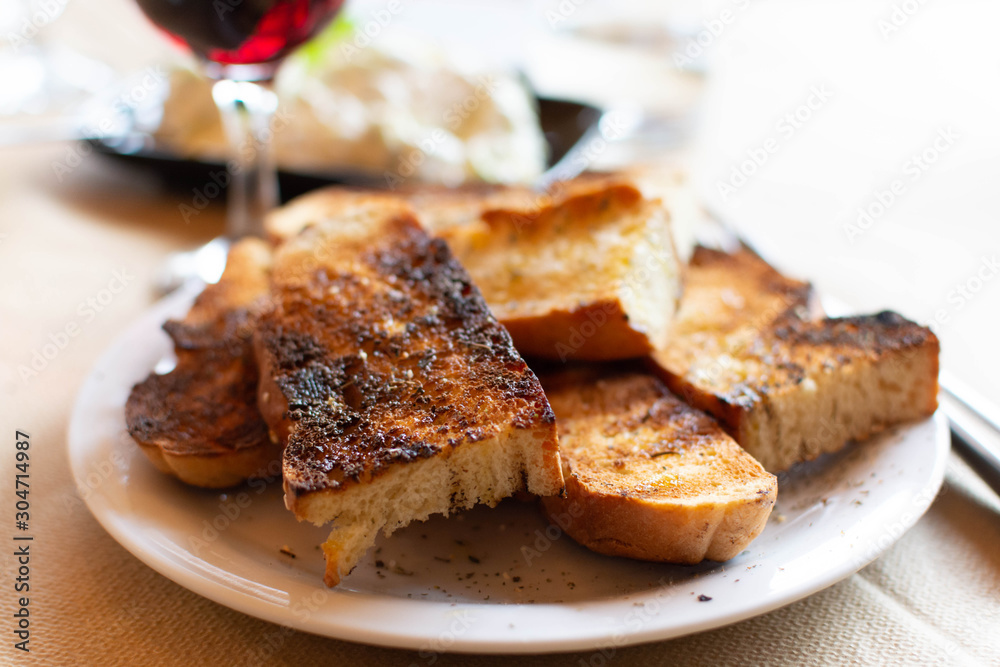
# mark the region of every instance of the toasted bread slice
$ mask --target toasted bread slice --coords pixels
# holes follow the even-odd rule
[[[451,190],[443,188],[401,190],[396,194],[344,189],[329,189],[305,196],[269,217],[268,234],[277,241],[290,238],[309,223],[338,216],[375,201],[391,206],[413,205],[424,228],[446,240],[476,282],[493,312],[510,333],[519,352],[529,356],[554,359],[610,360],[640,357],[663,344],[673,308],[663,308],[662,303],[676,303],[681,290],[682,261],[673,241],[674,210],[659,199],[644,197],[631,174],[591,174],[560,184],[553,192],[539,195],[523,187],[477,186]],[[663,177],[658,193],[670,191],[686,219],[693,217],[684,209],[680,180]]]
[[[777,480],[731,439],[711,417],[681,402],[653,375],[637,369],[608,370],[587,368],[540,376],[557,419],[566,488],[564,496],[542,499],[548,515],[574,539],[598,553],[655,561],[690,564],[706,560],[725,561],[738,555],[762,531],[777,497]]]
[[[153,374],[133,388],[125,407],[128,432],[158,469],[196,486],[219,488],[233,486],[253,476],[275,476],[279,473],[280,447],[269,439],[267,428],[256,406],[257,370],[252,347],[252,332],[255,320],[267,299],[271,252],[266,243],[258,240],[244,240],[232,247],[225,272],[217,284],[206,286],[182,321],[169,321],[163,326],[174,342],[177,359],[176,368],[164,375]]]
[[[679,310],[671,325],[671,339],[703,335],[714,340],[718,335],[768,329],[776,322],[789,317],[807,319],[822,314],[810,283],[783,276],[748,248],[742,248],[730,253],[698,246],[693,252],[685,277],[685,290]]]
[[[668,344],[652,356],[652,369],[660,375],[671,390],[693,405],[715,416],[733,437],[769,471],[775,472],[842,448],[849,441],[862,440],[896,424],[928,416],[936,410],[939,343],[933,332],[891,312],[859,317],[811,319],[807,285],[783,277],[746,249],[732,255],[699,248],[690,266],[686,291]]]
[[[539,210],[495,209],[483,212],[482,223],[449,228],[441,233],[482,291],[494,314],[509,331],[519,351],[528,356],[551,359],[611,360],[643,356],[663,343],[681,288],[681,264],[673,247],[668,210],[658,201],[644,199],[637,189],[625,183],[594,183],[592,187],[576,186],[571,194],[544,204]]]
[[[317,190],[301,196],[269,213],[265,221],[265,234],[274,245],[278,245],[295,237],[308,227],[350,218],[379,220],[383,213],[394,211],[400,214],[412,214],[412,208],[405,199],[391,192],[362,188],[336,186]]]
[[[696,230],[705,218],[704,214],[688,175],[685,171],[674,166],[662,164],[639,164],[607,172],[587,172],[573,179],[554,186],[553,194],[566,198],[590,189],[621,185],[627,185],[640,191],[644,199],[659,200],[669,211],[673,244],[679,259],[686,264],[690,259],[696,244]]]
[[[325,582],[334,587],[354,566],[382,530],[386,535],[414,520],[480,503],[491,505],[521,490],[545,496],[560,492],[562,481],[554,418],[537,378],[518,355],[506,331],[493,318],[480,294],[442,240],[430,238],[410,213],[375,206],[307,229],[277,249],[271,283],[274,309],[263,317],[254,337],[262,376],[258,395],[261,413],[285,445],[283,464],[286,503],[299,519],[318,524],[335,523],[323,548],[327,561]]]

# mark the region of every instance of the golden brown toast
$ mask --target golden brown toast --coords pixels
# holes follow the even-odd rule
[[[564,496],[543,498],[546,511],[572,538],[598,553],[655,561],[691,564],[707,559],[721,561],[735,557],[762,531],[776,499],[778,481],[731,439],[711,417],[683,403],[650,373],[634,368],[587,367],[540,375],[557,419],[566,488]]]
[[[309,224],[350,212],[359,206],[383,204],[387,207],[414,206],[422,225],[448,242],[454,254],[470,273],[493,312],[510,333],[518,350],[528,356],[553,359],[607,360],[640,357],[663,344],[673,308],[661,306],[676,302],[680,294],[682,263],[674,246],[671,210],[659,200],[644,197],[629,175],[587,175],[562,184],[550,194],[539,195],[520,187],[477,186],[458,189],[426,188],[389,193],[333,188],[302,197],[269,218],[268,235],[277,240],[288,239]]]
[[[555,185],[551,191],[553,196],[565,198],[597,188],[604,188],[616,185],[627,185],[638,190],[643,198],[651,201],[658,200],[669,210],[673,243],[678,256],[685,264],[689,261],[696,244],[696,233],[705,216],[692,185],[686,172],[674,166],[662,164],[637,164],[607,172],[586,172],[575,178]]]
[[[509,331],[519,351],[529,356],[549,359],[612,360],[642,356],[665,343],[665,334],[681,289],[681,264],[674,250],[668,210],[658,201],[644,199],[638,189],[625,183],[596,181],[567,188],[568,195],[555,198],[534,211],[515,208],[485,210],[480,222],[440,231],[481,290],[495,315]],[[423,208],[423,219],[434,217]]]
[[[785,278],[747,249],[729,255],[699,247],[688,270],[686,290],[672,328],[671,342],[652,356],[652,368],[675,394],[717,418],[732,436],[770,472],[781,471],[798,462],[841,449],[849,441],[863,440],[896,424],[928,416],[936,410],[939,342],[932,332],[890,312],[858,317],[810,319],[808,285]]]
[[[355,217],[377,220],[379,215],[375,211],[395,211],[401,214],[412,214],[412,208],[405,199],[391,192],[365,188],[336,186],[316,190],[296,198],[290,202],[269,212],[265,221],[265,235],[276,246],[295,237],[308,227],[319,224],[326,224],[339,219]]]
[[[490,313],[479,292],[442,240],[430,238],[409,212],[374,206],[307,228],[276,250],[272,277],[273,310],[263,316],[254,338],[261,370],[259,404],[266,421],[284,444],[283,467],[286,504],[300,520],[335,525],[323,548],[327,561],[325,582],[333,587],[352,569],[382,530],[386,535],[412,521],[480,503],[491,505],[521,490],[541,495],[557,494],[563,485],[553,415],[538,380],[514,349],[509,335]]]
[[[671,325],[671,337],[686,338],[700,334],[711,336],[770,327],[775,322],[788,316],[806,320],[820,313],[811,284],[782,275],[749,249],[743,248],[731,253],[699,246],[694,249],[686,274],[685,293],[682,297],[680,309]]]
[[[158,469],[196,486],[219,488],[235,485],[253,476],[275,476],[281,471],[274,463],[279,460],[280,448],[269,439],[267,428],[256,407],[257,370],[252,347],[252,332],[255,320],[267,300],[271,253],[267,244],[258,240],[244,240],[232,247],[225,272],[217,284],[206,286],[182,321],[169,321],[163,326],[173,340],[177,358],[176,368],[164,375],[153,374],[133,388],[126,404],[126,421],[130,434]]]

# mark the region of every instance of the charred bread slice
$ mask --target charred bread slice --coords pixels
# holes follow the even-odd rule
[[[177,360],[175,368],[164,375],[153,374],[133,388],[125,407],[128,432],[158,469],[192,485],[216,488],[232,486],[254,476],[277,476],[280,448],[268,438],[268,430],[256,406],[257,372],[251,337],[256,318],[267,302],[271,254],[268,245],[258,240],[244,240],[232,247],[225,272],[217,284],[206,286],[182,321],[169,321],[163,326],[174,343]]]
[[[936,410],[939,343],[933,332],[891,312],[856,317],[811,319],[806,284],[788,280],[747,249],[732,255],[698,248],[688,270],[686,290],[667,345],[652,356],[652,366],[670,389],[694,406],[715,416],[733,437],[769,471],[781,471],[798,462],[841,449],[846,443],[865,439],[896,424],[929,416]]]
[[[276,251],[272,285],[273,310],[264,315],[254,337],[262,376],[258,394],[262,414],[285,447],[283,457],[285,502],[298,518],[320,525],[333,522],[332,533],[323,546],[326,561],[325,582],[332,587],[350,572],[381,531],[388,534],[410,522],[480,503],[491,505],[521,490],[540,495],[558,494],[562,484],[554,418],[538,380],[515,350],[509,336],[489,311],[478,290],[442,240],[430,238],[409,212],[374,207],[307,228]]]
[[[725,561],[737,555],[762,531],[776,499],[777,482],[708,415],[689,406],[670,393],[656,377],[640,369],[588,368],[541,375],[543,384],[557,418],[566,489],[564,496],[543,498],[544,509],[576,541],[596,552],[645,560],[689,564],[706,560]]]

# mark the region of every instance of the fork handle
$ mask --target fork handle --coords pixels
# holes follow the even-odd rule
[[[974,411],[945,389],[940,396],[940,403],[949,420],[953,436],[952,443],[955,450],[996,493],[1000,496],[1000,433]]]

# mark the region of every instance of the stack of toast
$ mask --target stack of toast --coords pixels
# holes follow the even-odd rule
[[[183,321],[167,323],[179,360],[170,374],[152,375],[134,388],[125,409],[129,432],[158,468],[196,486],[222,488],[255,476],[281,476],[287,505],[298,519],[333,526],[324,547],[327,585],[338,585],[381,534],[418,520],[525,492],[541,498],[540,505],[579,543],[602,554],[674,563],[731,559],[763,531],[778,491],[774,473],[864,439],[895,424],[928,416],[936,409],[938,341],[930,331],[891,313],[831,320],[818,312],[808,284],[784,277],[746,248],[729,253],[693,246],[691,198],[676,175],[660,178],[634,171],[580,177],[543,196],[521,188],[417,189],[392,193],[345,189],[318,190],[275,212],[268,221],[268,239],[236,243],[221,281],[206,288]]]

